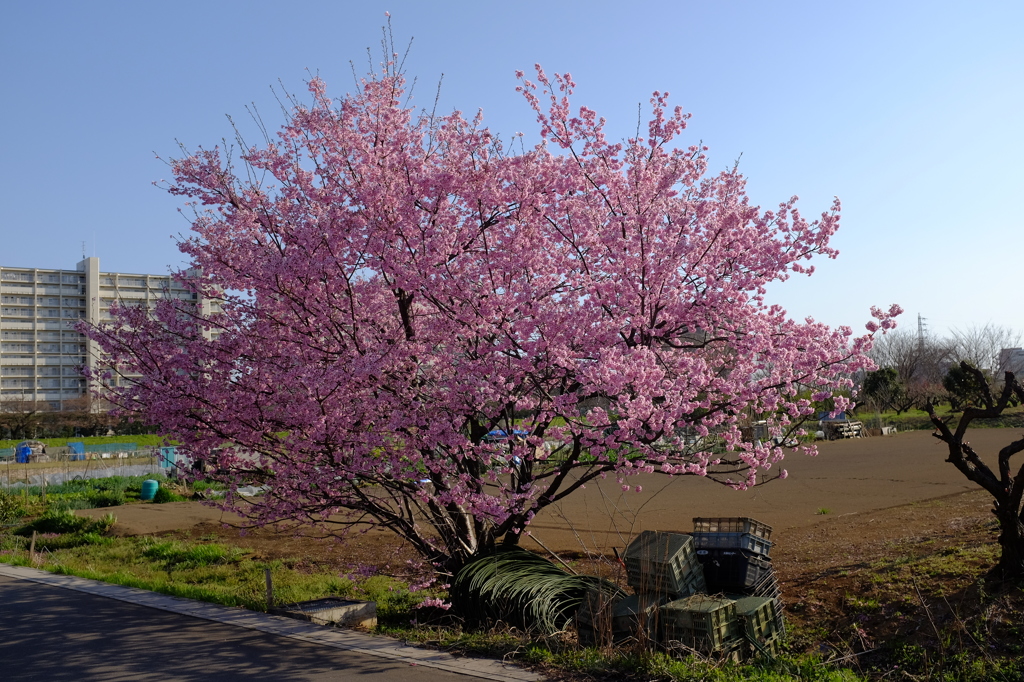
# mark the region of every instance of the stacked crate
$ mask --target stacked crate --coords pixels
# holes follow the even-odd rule
[[[772,527],[752,519],[731,517],[727,518],[695,518],[693,535],[699,559],[703,567],[709,592],[728,592],[754,596],[779,597],[778,585],[770,559]]]
[[[660,609],[663,632],[662,641],[670,649],[694,650],[706,655],[728,657],[742,647],[743,641],[742,623],[737,618],[736,601],[727,597],[696,594],[668,603]]]
[[[772,527],[745,516],[725,518],[695,518],[693,536],[704,571],[709,592],[731,593],[739,596],[756,597],[770,600],[774,631],[780,637],[784,635],[784,622],[780,598],[781,592],[770,557]]]
[[[667,648],[740,661],[761,655],[777,655],[784,630],[779,588],[770,558],[772,528],[751,518],[695,518],[693,534],[644,531],[628,545],[622,557],[628,583],[636,593],[632,597],[594,590],[584,600],[576,617],[581,644],[591,646],[606,646],[630,640],[656,640]]]

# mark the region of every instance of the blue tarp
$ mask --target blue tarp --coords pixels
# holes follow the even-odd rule
[[[16,457],[15,459],[16,463],[29,463],[29,457],[32,453],[31,447],[27,446],[21,446],[16,448]]]
[[[495,429],[486,434],[483,439],[486,442],[504,442],[509,440],[509,435],[505,430],[499,429]],[[529,432],[521,429],[513,429],[513,437],[519,439],[523,439],[529,436]]]
[[[67,442],[67,446],[71,449],[72,453],[79,454],[85,454],[85,449],[84,442]]]

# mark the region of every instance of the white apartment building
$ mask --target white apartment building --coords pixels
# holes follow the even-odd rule
[[[169,297],[195,301],[197,297],[171,276],[101,272],[98,258],[84,258],[74,270],[0,266],[0,402],[16,403],[20,402],[47,403],[51,410],[81,409],[82,398],[88,396],[88,387],[81,373],[83,367],[95,367],[100,354],[98,346],[74,328],[80,319],[94,324],[110,319],[110,304],[115,301],[152,308],[158,299]],[[203,300],[203,308],[207,309],[212,304]]]
[[[1019,379],[1024,379],[1024,349],[1018,348],[1005,348],[1000,350],[998,361],[998,372],[997,379],[1002,379],[1005,372],[1010,371]]]

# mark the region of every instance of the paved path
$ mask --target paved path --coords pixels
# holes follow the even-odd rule
[[[457,682],[472,677],[505,682],[524,682],[543,679],[537,675],[490,660],[459,658],[352,631],[321,627],[292,619],[219,606],[22,567],[0,564],[0,679],[10,682],[26,680],[65,681],[153,681],[188,682],[213,679],[220,681],[263,679],[269,682],[307,680],[357,680],[369,682]]]

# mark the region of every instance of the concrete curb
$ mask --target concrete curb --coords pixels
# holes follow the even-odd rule
[[[342,629],[323,627],[281,616],[270,615],[238,608],[232,608],[71,576],[53,574],[37,569],[0,563],[0,575],[90,594],[206,620],[239,627],[342,650],[347,650],[459,674],[502,682],[536,682],[545,679],[540,675],[489,659],[457,658],[445,653],[405,645],[391,639]]]

